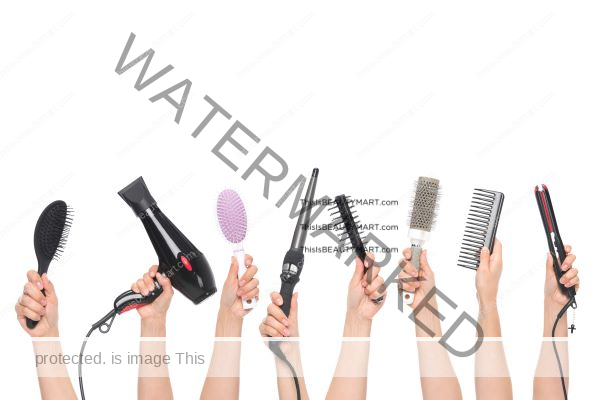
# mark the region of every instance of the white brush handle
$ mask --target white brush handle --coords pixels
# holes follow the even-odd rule
[[[420,257],[422,249],[421,245],[414,245],[414,243],[411,247],[412,254],[411,257],[411,262],[417,271],[418,272],[420,268]],[[404,291],[402,293],[404,304],[408,305],[412,305],[414,301],[414,292]]]
[[[242,243],[234,245],[234,256],[236,257],[238,264],[238,278],[241,278],[245,273],[247,269],[245,265],[245,254]],[[251,300],[242,301],[243,307],[244,310],[253,309],[256,305],[256,298],[249,299]]]

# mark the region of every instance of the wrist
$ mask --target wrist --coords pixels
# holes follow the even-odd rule
[[[58,327],[56,327],[48,330],[48,332],[47,332],[42,335],[40,335],[40,337],[47,338],[58,338],[59,336],[59,332]]]
[[[159,316],[146,317],[141,320],[141,337],[166,337],[166,315],[157,315]]]
[[[243,320],[243,318],[228,308],[220,308],[219,313],[218,311],[217,326],[215,336],[220,337],[237,337],[241,336],[241,332]]]
[[[348,310],[346,315],[346,319],[344,331],[344,337],[369,337],[370,335],[372,320],[361,315],[353,310]]]

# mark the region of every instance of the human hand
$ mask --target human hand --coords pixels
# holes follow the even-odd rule
[[[552,256],[548,252],[546,263],[545,298],[545,299],[554,305],[563,306],[570,300],[567,295],[563,294],[557,283],[557,280],[554,271]],[[561,279],[561,283],[568,287],[575,287],[576,293],[579,289],[579,281],[578,270],[572,266],[576,258],[575,254],[571,254],[572,247],[566,244],[565,249],[567,256],[560,269],[565,272]]]
[[[144,274],[142,278],[132,284],[131,290],[142,295],[147,296],[151,291],[155,290],[154,278],[156,278],[164,291],[158,296],[154,302],[138,308],[137,311],[142,320],[165,319],[172,298],[174,293],[170,280],[164,275],[157,272],[159,267],[155,265],[150,268],[148,272]]]
[[[40,277],[36,271],[31,270],[27,274],[28,282],[24,285],[23,294],[19,299],[15,307],[17,318],[22,328],[32,337],[58,337],[58,300],[53,285],[45,273]],[[34,329],[28,329],[26,322],[26,318],[39,322]],[[45,297],[42,293],[43,288],[45,291]]]
[[[498,290],[500,277],[502,272],[503,263],[502,256],[502,245],[499,240],[495,240],[493,253],[490,256],[490,250],[486,247],[482,248],[480,255],[480,263],[476,273],[476,281],[477,297],[480,307],[488,307],[493,305],[496,301]]]
[[[239,268],[236,256],[232,256],[229,272],[224,284],[220,302],[221,310],[234,315],[239,318],[242,318],[249,313],[253,309],[244,309],[242,302],[250,300],[254,298],[258,300],[259,292],[259,283],[258,279],[254,278],[258,270],[256,266],[252,265],[253,257],[249,255],[245,255],[245,266],[246,270],[242,277],[238,279],[238,270]]]
[[[259,330],[263,337],[299,337],[298,316],[298,292],[294,293],[291,300],[289,317],[280,308],[283,304],[283,299],[279,292],[271,292],[271,304],[268,305],[266,318],[260,323]],[[283,351],[292,344],[298,342],[282,342],[281,346]]]
[[[383,306],[386,298],[386,290],[384,286],[384,279],[379,274],[380,268],[374,264],[374,253],[368,253],[364,263],[358,256],[355,260],[355,270],[350,282],[348,290],[347,308],[348,312],[361,318],[371,320]],[[383,298],[379,303],[375,304],[373,300]],[[370,279],[370,283],[366,280]]]
[[[434,274],[428,262],[427,255],[427,250],[422,250],[420,257],[420,267],[418,271],[411,262],[412,254],[412,248],[406,248],[403,251],[404,262],[407,263],[398,276],[399,280],[399,289],[410,292],[414,292],[414,298],[413,303],[409,306],[414,309],[418,307],[420,303],[425,297],[435,286],[435,281]],[[430,300],[431,304],[436,301],[435,297]]]

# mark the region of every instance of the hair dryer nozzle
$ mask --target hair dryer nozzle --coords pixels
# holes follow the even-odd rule
[[[141,214],[149,208],[157,204],[156,202],[150,193],[142,177],[141,176],[135,180],[120,191],[118,193],[123,200],[129,205],[137,216]]]

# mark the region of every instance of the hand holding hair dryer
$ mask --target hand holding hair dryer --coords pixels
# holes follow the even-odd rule
[[[142,177],[139,177],[118,193],[140,219],[159,258],[159,265],[158,272],[163,273],[171,280],[173,287],[179,291],[194,303],[198,304],[213,294],[217,291],[213,274],[208,262],[205,257],[163,213],[158,207],[156,202],[150,193]],[[156,280],[155,285],[160,288]]]

